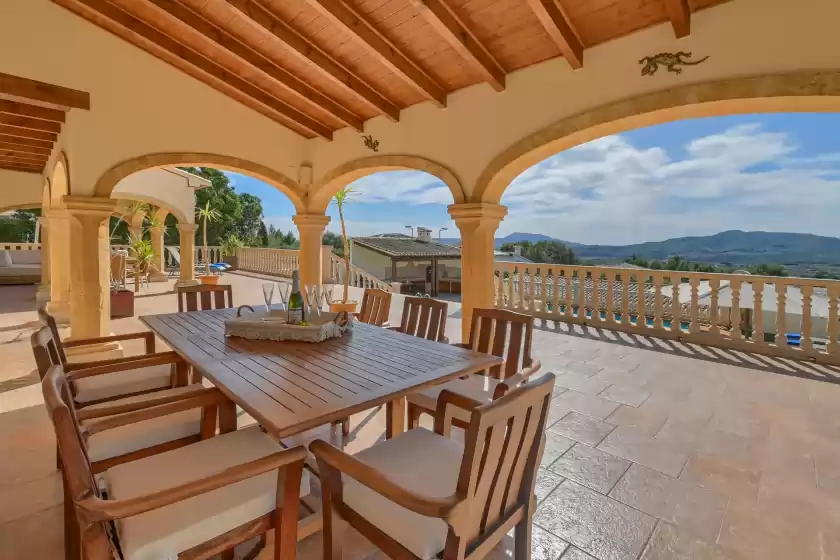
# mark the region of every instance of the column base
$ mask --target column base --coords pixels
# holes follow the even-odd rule
[[[37,303],[41,304],[45,303],[49,301],[51,296],[51,289],[49,284],[41,283],[37,285],[37,289],[35,298]]]
[[[57,324],[65,325],[70,323],[70,304],[66,302],[49,301],[46,306],[47,311],[55,318]]]
[[[170,278],[168,274],[164,273],[156,272],[158,273],[150,273],[149,278],[149,282],[167,282]]]
[[[69,363],[73,363],[95,361],[105,360],[124,357],[124,350],[119,342],[107,342],[95,344],[75,347],[65,347],[65,353]],[[71,336],[69,341],[73,340]]]
[[[188,279],[179,279],[174,283],[175,288],[182,287],[199,285],[201,282],[196,279],[186,280]]]

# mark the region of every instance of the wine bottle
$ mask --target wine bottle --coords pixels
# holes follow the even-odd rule
[[[295,270],[292,275],[292,286],[291,293],[288,300],[288,316],[287,320],[289,324],[299,324],[304,321],[304,302],[300,288],[299,271]]]

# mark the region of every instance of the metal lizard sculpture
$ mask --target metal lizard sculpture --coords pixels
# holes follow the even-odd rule
[[[695,61],[686,60],[692,57],[692,52],[679,52],[675,53],[661,53],[650,56],[643,57],[638,64],[645,64],[640,73],[644,76],[655,74],[660,65],[665,66],[669,72],[673,72],[678,74],[682,73],[682,69],[678,66],[695,65],[700,64],[709,58],[709,55],[703,58]]]

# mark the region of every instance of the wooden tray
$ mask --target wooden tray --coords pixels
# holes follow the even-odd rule
[[[286,312],[275,310],[269,312],[263,311],[255,311],[249,306],[242,306],[238,309],[236,318],[225,320],[225,335],[255,340],[319,342],[329,339],[341,337],[348,328],[346,314],[323,312],[319,317],[311,317],[307,326],[292,325],[285,322]],[[252,310],[243,312],[243,308]]]

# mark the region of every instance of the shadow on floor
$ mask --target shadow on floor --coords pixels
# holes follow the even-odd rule
[[[33,370],[25,376],[6,380],[4,381],[0,381],[0,394],[40,383],[40,379],[37,370]]]
[[[767,356],[748,352],[725,349],[682,342],[588,326],[577,325],[544,319],[535,319],[535,329],[542,331],[567,335],[580,338],[673,355],[679,357],[695,359],[792,376],[818,381],[840,384],[840,367],[807,361]]]

